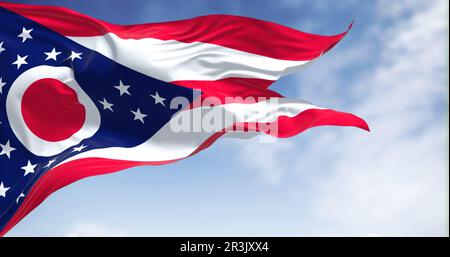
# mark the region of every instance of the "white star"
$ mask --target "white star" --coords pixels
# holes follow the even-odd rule
[[[78,147],[74,147],[72,152],[81,152],[84,148],[88,147],[86,145],[82,145]]]
[[[6,192],[11,188],[9,187],[5,187],[2,181],[0,184],[0,196],[2,197],[6,197]]]
[[[33,39],[33,38],[30,34],[33,29],[30,29],[28,30],[24,27],[23,26],[22,33],[17,36],[18,37],[22,38],[22,43],[23,43],[28,39]]]
[[[71,55],[67,58],[70,59],[71,59],[72,63],[75,59],[82,59],[81,55],[82,53],[83,52],[78,53],[73,51],[71,51]]]
[[[110,103],[109,104],[105,98],[103,98],[103,101],[99,101],[103,106],[103,110],[110,109],[108,110],[113,111],[112,106],[115,104]]]
[[[128,92],[128,88],[130,88],[130,86],[128,85],[124,85],[122,81],[120,79],[119,82],[119,86],[113,86],[120,91],[120,96],[123,96],[121,95],[125,94],[132,95]]]
[[[165,103],[164,102],[166,99],[159,96],[158,92],[156,90],[155,95],[149,95],[155,100],[155,104],[159,104],[158,103],[164,106],[165,106]]]
[[[49,160],[48,164],[45,166],[43,167],[46,168],[47,168],[51,166],[56,160],[57,159],[51,159],[53,160]]]
[[[136,111],[132,111],[131,109],[131,111],[134,115],[134,120],[140,120],[144,125],[144,119],[147,115],[148,117],[148,115],[141,113],[139,107]]]
[[[0,53],[1,53],[7,49],[3,48],[3,45],[4,41],[3,41],[1,42],[0,43]]]
[[[21,193],[17,198],[16,201],[16,203],[17,205],[20,199],[21,198],[25,197],[25,194]]]
[[[17,55],[17,60],[11,64],[13,65],[17,65],[17,69],[19,69],[20,68],[22,64],[29,64],[26,62],[26,58],[29,56],[27,55],[23,57],[22,57],[19,55]]]
[[[2,88],[6,85],[6,82],[3,82],[2,77],[0,77],[0,94],[4,93],[2,92]]]
[[[57,61],[57,57],[60,53],[61,55],[61,52],[57,52],[55,48],[54,46],[51,52],[45,52],[43,53],[47,55],[47,56],[45,60],[49,60],[51,59],[55,61]]]
[[[0,156],[2,155],[6,155],[9,159],[10,157],[10,153],[15,150],[16,150],[16,149],[10,146],[10,142],[9,140],[3,145],[4,144],[0,144],[0,148],[3,150],[0,152]]]
[[[28,161],[27,165],[20,168],[23,169],[25,171],[24,176],[28,175],[30,173],[34,173],[35,171],[34,169],[37,165],[38,164],[32,165],[30,161]]]

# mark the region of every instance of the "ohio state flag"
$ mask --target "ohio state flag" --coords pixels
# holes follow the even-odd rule
[[[352,126],[370,130],[362,119],[350,114],[318,107],[308,102],[286,98],[268,88],[276,79],[294,72],[328,51],[348,33],[331,36],[313,35],[269,22],[251,18],[228,15],[210,15],[179,21],[122,26],[108,23],[64,8],[0,3],[0,236],[8,231],[54,191],[84,177],[113,172],[139,165],[153,165],[170,163],[190,156],[206,148],[225,133],[262,132],[277,137],[290,137],[312,127],[325,125]]]

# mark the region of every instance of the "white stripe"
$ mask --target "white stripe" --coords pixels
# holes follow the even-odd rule
[[[108,33],[102,36],[86,37],[68,37],[72,40],[86,47],[96,51],[113,60],[132,69],[157,79],[168,82],[186,80],[201,80],[212,81],[230,77],[257,78],[271,80],[276,80],[282,76],[290,74],[309,61],[297,61],[281,60],[237,50],[217,45],[199,42],[189,43],[184,43],[174,40],[161,40],[152,38],[138,39],[123,39],[112,33]]]
[[[205,131],[200,128],[200,132],[195,132],[197,128],[193,128],[189,131],[177,132],[172,128],[177,125],[179,121],[184,122],[193,122],[189,118],[183,119],[183,117],[198,117],[205,118],[207,115],[217,117],[218,111],[232,115],[233,119],[228,119],[216,129],[220,130],[229,127],[235,122],[269,122],[274,121],[280,116],[284,116],[293,117],[306,110],[311,109],[322,109],[304,101],[281,98],[277,98],[278,100],[268,100],[250,104],[233,103],[221,105],[213,107],[202,107],[181,111],[174,115],[170,122],[166,124],[155,134],[145,142],[138,146],[129,148],[121,147],[112,147],[92,150],[81,153],[66,160],[58,165],[71,161],[83,158],[95,157],[120,160],[141,161],[146,161],[150,162],[175,160],[186,157],[195,151],[200,145],[217,131]]]

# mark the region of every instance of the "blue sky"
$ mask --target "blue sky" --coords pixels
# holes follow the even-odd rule
[[[114,23],[126,24],[174,20],[215,13],[243,15],[275,22],[311,33],[334,34],[344,31],[352,20],[356,21],[349,35],[334,49],[308,67],[275,83],[272,88],[286,96],[308,100],[318,105],[355,113],[366,119],[372,130],[370,134],[351,128],[325,127],[312,129],[293,138],[263,144],[260,137],[248,140],[224,139],[200,154],[170,165],[134,168],[113,174],[85,179],[56,192],[11,231],[8,236],[102,236],[257,236],[386,235],[393,236],[448,235],[448,45],[448,1],[401,0],[397,1],[296,1],[292,0],[270,1],[152,1],[134,0],[124,1],[99,0],[95,1],[13,1],[65,6],[86,14]]]

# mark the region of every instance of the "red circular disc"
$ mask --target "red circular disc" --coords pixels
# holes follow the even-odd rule
[[[50,78],[38,80],[31,84],[25,91],[22,99],[21,108],[24,121],[30,130],[37,136],[42,139],[53,142],[61,141],[69,138],[74,134],[81,129],[84,123],[86,115],[85,107],[79,102],[76,92],[71,88],[58,80]]]

